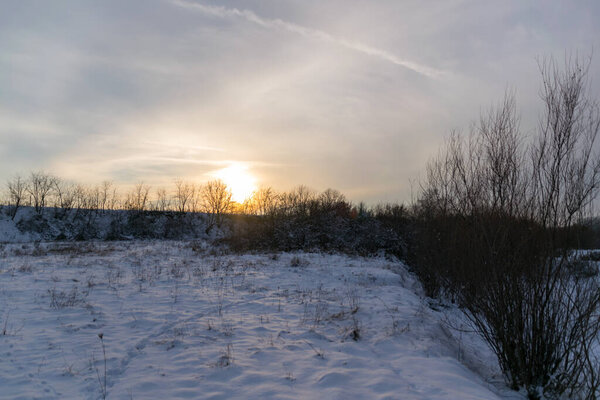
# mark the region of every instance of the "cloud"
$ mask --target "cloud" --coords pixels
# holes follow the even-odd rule
[[[202,182],[214,171],[236,161],[247,163],[261,183],[282,191],[304,182],[319,190],[334,186],[354,200],[373,202],[410,198],[410,179],[416,178],[451,128],[467,128],[476,114],[502,95],[507,85],[516,89],[525,135],[537,126],[539,77],[534,57],[579,49],[582,54],[600,46],[599,2],[584,0],[586,5],[550,0],[542,5],[514,1],[444,0],[420,1],[280,0],[118,0],[39,3],[33,8],[28,0],[7,0],[10,12],[0,14],[0,153],[0,185],[12,174],[42,169],[83,183],[110,179],[126,184],[142,180],[153,186],[170,185],[175,177]],[[600,92],[600,68],[590,69],[594,95]]]
[[[304,37],[314,39],[339,46],[377,58],[408,69],[425,76],[432,78],[440,77],[444,72],[434,68],[404,59],[388,51],[344,38],[334,36],[324,31],[307,27],[279,19],[269,19],[261,17],[249,10],[242,10],[235,8],[228,8],[220,6],[212,6],[189,2],[184,0],[172,0],[173,3],[179,6],[196,10],[205,14],[221,18],[230,18],[234,17],[241,18],[265,28],[286,30],[300,35]]]

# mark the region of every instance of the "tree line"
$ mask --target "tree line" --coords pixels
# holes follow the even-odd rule
[[[210,181],[204,185],[198,185],[194,183],[181,180],[175,180],[173,190],[169,191],[164,188],[158,188],[153,192],[150,186],[141,181],[124,193],[119,192],[113,181],[104,181],[97,185],[88,185],[72,182],[42,171],[34,171],[27,176],[17,175],[11,178],[6,182],[5,199],[3,203],[11,208],[11,217],[15,217],[20,207],[27,206],[33,207],[38,214],[43,214],[45,208],[51,208],[67,210],[80,209],[91,209],[100,211],[111,210],[201,212],[216,210],[224,212],[230,212],[235,208],[231,198],[231,192],[223,182],[219,180]]]

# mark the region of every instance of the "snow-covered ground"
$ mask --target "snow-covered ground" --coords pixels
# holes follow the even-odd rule
[[[25,242],[32,241],[32,235],[28,233],[24,233],[19,230],[16,225],[16,221],[13,220],[4,214],[5,213],[0,213],[0,243],[4,243]]]
[[[105,391],[107,399],[231,399],[485,399],[523,398],[505,388],[493,354],[475,335],[462,331],[467,328],[456,308],[430,307],[417,282],[401,262],[378,258],[360,258],[324,254],[218,255],[202,242],[108,242],[4,244],[0,250],[0,399],[100,399]]]

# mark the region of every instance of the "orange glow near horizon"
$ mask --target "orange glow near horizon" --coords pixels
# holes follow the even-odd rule
[[[250,198],[256,189],[256,178],[248,172],[248,166],[241,163],[233,163],[227,167],[214,172],[212,175],[217,178],[222,180],[228,187],[231,191],[232,195],[232,200],[236,202],[241,203]]]

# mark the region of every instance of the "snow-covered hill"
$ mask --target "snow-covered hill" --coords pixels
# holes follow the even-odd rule
[[[1,245],[0,259],[0,398],[47,399],[87,398],[134,399],[472,399],[523,398],[505,388],[493,355],[481,340],[470,332],[455,307],[431,307],[418,283],[401,262],[382,258],[364,258],[322,254],[218,255],[204,242],[135,241],[22,244]]]
[[[48,241],[63,240],[67,241],[96,240],[149,239],[205,239],[223,234],[217,229],[207,229],[206,215],[201,213],[154,212],[150,211],[141,212],[120,210],[95,210],[73,209],[69,210],[50,208],[43,209],[43,213],[38,214],[33,207],[20,207],[14,219],[11,216],[9,207],[5,207],[0,212],[0,243],[22,243],[38,241]]]

